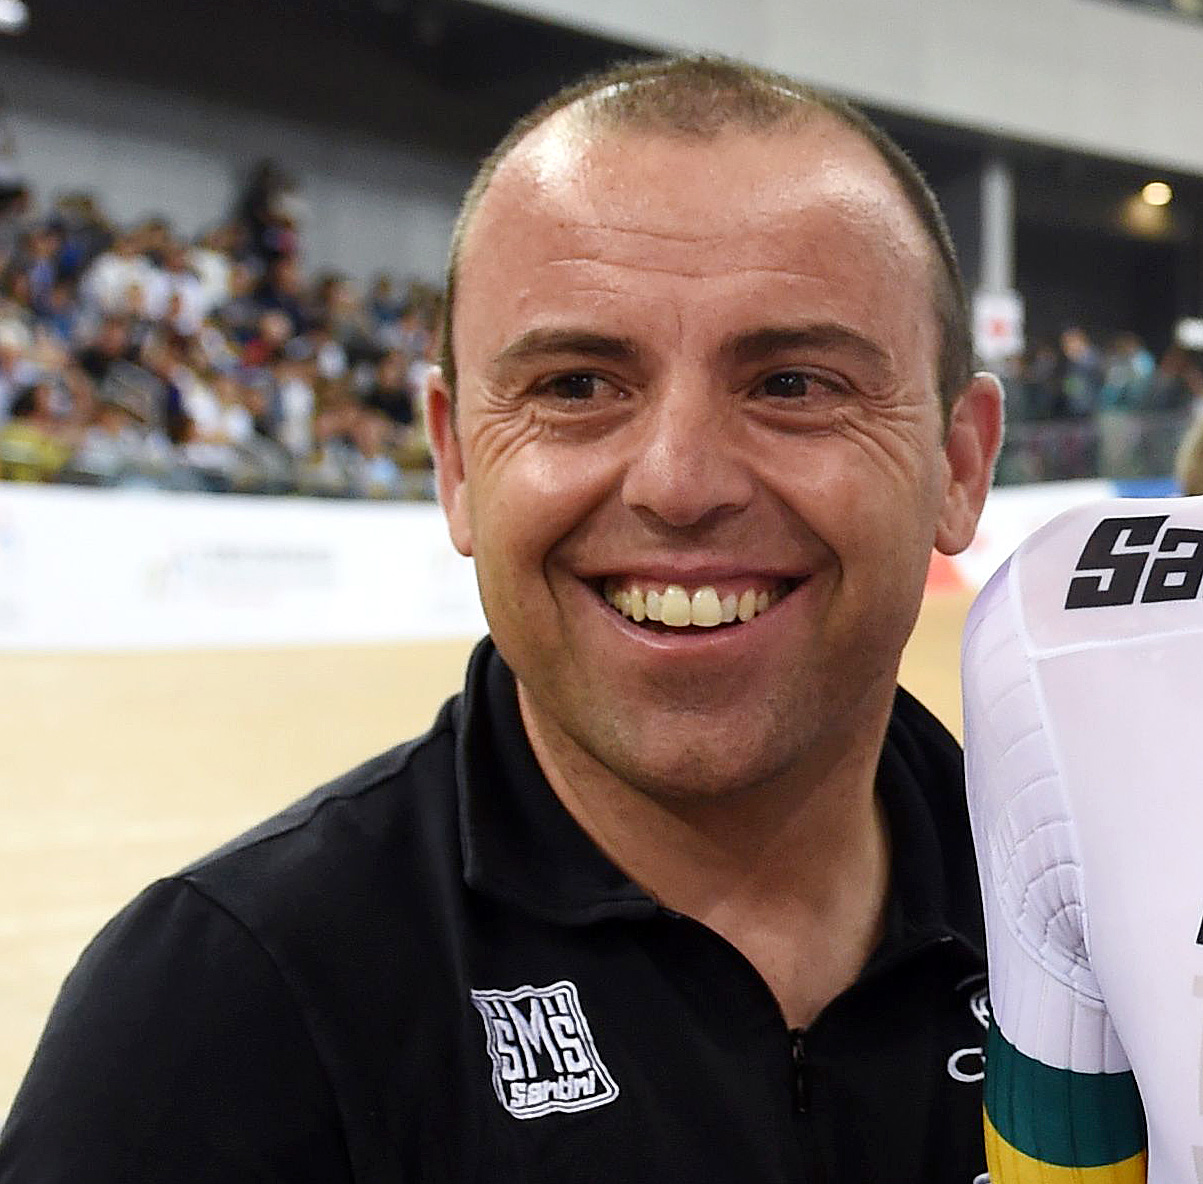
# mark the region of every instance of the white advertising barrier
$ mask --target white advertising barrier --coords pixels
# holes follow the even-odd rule
[[[486,629],[471,562],[454,552],[440,511],[435,505],[37,487],[0,482],[0,651],[108,650],[395,641],[480,636]]]

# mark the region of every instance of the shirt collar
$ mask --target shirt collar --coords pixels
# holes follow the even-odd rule
[[[461,844],[466,880],[470,887],[517,906],[538,917],[564,924],[583,924],[613,916],[646,917],[656,913],[657,904],[602,853],[555,797],[531,750],[520,715],[514,678],[487,637],[476,649],[469,664],[457,754]]]
[[[878,770],[877,792],[884,806],[891,837],[891,890],[885,934],[867,969],[918,945],[942,938],[952,937],[979,958],[984,957],[985,940],[976,862],[964,789],[963,758],[960,747],[943,725],[906,690],[898,688]]]
[[[584,924],[610,917],[648,918],[658,910],[656,902],[603,854],[558,801],[533,755],[521,720],[513,676],[487,637],[473,653],[462,700],[456,762],[464,877],[470,887],[545,920],[563,924]],[[984,944],[976,875],[962,781],[960,748],[939,722],[906,692],[899,689],[878,773],[878,791],[884,803],[892,842],[892,877],[886,936],[870,965],[934,938],[953,936],[977,951]]]

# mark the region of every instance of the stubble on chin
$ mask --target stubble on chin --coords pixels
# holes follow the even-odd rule
[[[822,737],[807,735],[817,712],[777,702],[760,702],[754,712],[725,706],[724,712],[714,712],[710,703],[677,703],[673,709],[642,713],[629,703],[619,711],[596,701],[577,705],[580,711],[549,710],[519,682],[519,701],[526,730],[539,763],[558,794],[564,788],[574,797],[593,792],[639,796],[677,814],[735,802],[789,779],[803,752],[822,746]]]

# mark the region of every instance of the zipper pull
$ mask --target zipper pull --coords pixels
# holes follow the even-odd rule
[[[798,1113],[806,1113],[810,1104],[810,1091],[805,1059],[805,1035],[803,1029],[795,1028],[790,1030],[791,1053],[794,1069],[794,1098],[795,1108]]]

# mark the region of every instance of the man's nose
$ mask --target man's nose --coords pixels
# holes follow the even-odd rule
[[[711,393],[679,385],[649,406],[640,450],[627,469],[623,483],[623,503],[640,514],[676,528],[692,527],[746,508],[753,494],[753,479],[739,453],[738,425]]]

